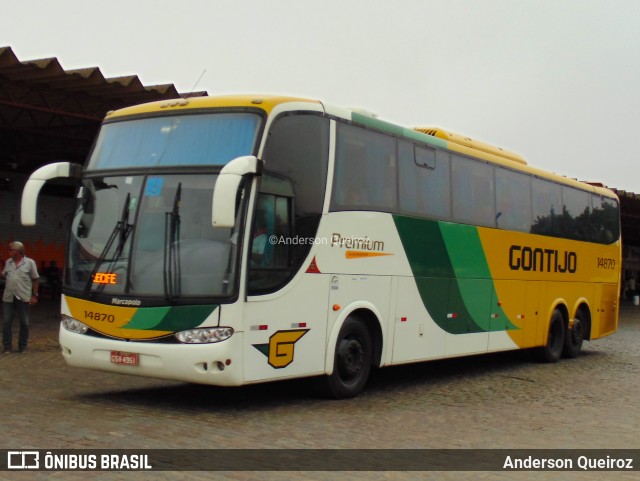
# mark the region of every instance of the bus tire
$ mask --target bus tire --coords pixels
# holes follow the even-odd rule
[[[554,310],[549,323],[549,329],[546,344],[534,350],[534,357],[536,361],[546,363],[553,363],[558,361],[562,355],[565,343],[565,323],[561,312],[558,309]]]
[[[373,352],[371,336],[367,326],[357,316],[350,316],[345,321],[340,330],[336,344],[333,372],[326,379],[327,394],[337,399],[351,398],[359,394],[365,388],[371,369],[372,352]]]
[[[563,353],[563,357],[568,358],[576,358],[580,353],[584,339],[585,330],[586,326],[583,311],[579,309],[576,313],[571,329],[566,329]]]

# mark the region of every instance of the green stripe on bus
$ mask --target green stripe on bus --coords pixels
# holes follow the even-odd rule
[[[404,127],[399,126],[385,121],[380,120],[368,115],[364,115],[356,112],[352,112],[352,121],[370,128],[393,134],[398,136],[402,136],[403,134]]]
[[[414,276],[415,282],[425,307],[437,325],[447,332],[453,334],[493,331],[518,328],[508,320],[500,324],[491,322],[491,311],[496,311],[502,319],[507,319],[505,314],[499,306],[490,306],[494,288],[489,269],[476,227],[394,215],[394,220]]]
[[[151,330],[155,329],[156,325],[167,315],[171,308],[169,305],[165,307],[154,307],[138,308],[129,322],[122,328],[130,329]]]
[[[510,322],[501,307],[496,305],[492,309],[491,302],[494,287],[491,274],[480,238],[476,227],[467,225],[440,222],[439,226],[453,266],[454,273],[463,301],[476,323],[485,331],[492,331],[518,328]],[[502,319],[506,319],[506,325],[498,326],[491,320],[492,311]]]
[[[139,308],[129,323],[123,327],[127,329],[156,330],[174,332],[194,328],[200,325],[219,306],[215,305],[191,305],[187,306],[161,307]]]
[[[448,144],[445,140],[408,128],[399,126],[395,124],[380,120],[373,117],[353,112],[352,115],[352,121],[366,127],[395,135],[401,137],[425,143],[442,148],[447,148]]]

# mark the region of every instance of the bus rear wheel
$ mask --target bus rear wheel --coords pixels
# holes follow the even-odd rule
[[[571,326],[566,332],[563,353],[563,357],[568,358],[576,358],[580,353],[584,339],[584,337],[586,326],[583,312],[582,310],[578,310]]]
[[[564,319],[561,312],[556,309],[553,313],[550,320],[547,341],[545,345],[534,350],[534,357],[538,362],[551,363],[557,362],[562,355],[565,343],[565,334]]]
[[[327,377],[326,382],[328,394],[337,399],[349,398],[354,397],[364,389],[371,370],[372,348],[371,336],[366,326],[358,317],[350,316],[345,321],[341,329],[337,340],[334,358],[334,365],[332,374]]]

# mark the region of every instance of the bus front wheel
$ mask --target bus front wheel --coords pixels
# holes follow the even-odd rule
[[[565,333],[564,320],[561,312],[556,309],[551,316],[546,344],[534,350],[534,357],[538,362],[551,363],[557,362],[562,355],[565,343]]]
[[[371,336],[367,327],[358,317],[351,316],[345,320],[338,337],[335,351],[333,372],[326,379],[328,394],[337,399],[354,397],[362,391],[368,379],[371,370],[372,348]]]

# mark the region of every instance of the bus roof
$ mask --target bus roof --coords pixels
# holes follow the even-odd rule
[[[199,109],[233,107],[248,107],[259,108],[269,113],[278,105],[291,102],[302,102],[320,104],[322,103],[317,100],[306,98],[290,96],[274,95],[260,95],[240,94],[238,95],[226,95],[202,97],[183,98],[146,103],[124,108],[114,111],[108,113],[106,119],[109,120],[124,116],[137,115],[164,111],[170,109]]]
[[[300,103],[320,104],[325,112],[365,126],[429,144],[517,170],[526,171],[534,175],[566,184],[613,198],[617,198],[614,192],[604,187],[600,187],[530,166],[521,155],[438,127],[421,127],[409,128],[379,119],[358,109],[347,109],[328,105],[317,99],[295,96],[252,94],[234,94],[203,97],[183,98],[153,102],[127,107],[108,113],[105,120],[112,120],[125,117],[169,111],[232,107],[250,107],[262,109],[268,114],[277,106],[288,103],[296,103],[298,109]]]
[[[459,144],[473,149],[488,153],[514,161],[525,165],[528,163],[521,155],[514,152],[508,151],[500,147],[494,146],[471,138],[466,136],[448,131],[438,127],[416,127],[414,130],[443,139],[451,143]]]

